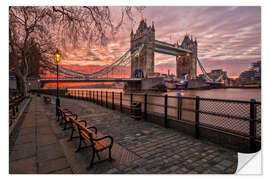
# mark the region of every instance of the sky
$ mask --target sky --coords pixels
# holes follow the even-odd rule
[[[153,20],[155,27],[155,35],[157,40],[165,41],[171,43],[178,41],[182,41],[186,33],[197,38],[198,44],[198,56],[207,72],[216,69],[222,69],[228,72],[229,76],[234,77],[238,76],[241,72],[246,70],[250,67],[252,62],[261,60],[261,11],[260,7],[248,7],[230,6],[226,7],[204,6],[192,7],[178,6],[163,7],[155,6],[156,7],[147,6],[142,13],[134,13],[133,17],[135,21],[132,23],[126,19],[117,35],[109,41],[106,47],[91,46],[89,49],[82,41],[80,48],[76,49],[71,48],[65,53],[65,57],[62,62],[64,65],[68,65],[86,72],[93,71],[95,66],[104,66],[113,62],[127,51],[130,46],[130,33],[131,29],[136,30],[142,15],[148,24],[146,25],[151,25]],[[176,61],[174,56],[166,55],[155,53],[155,72],[167,73],[169,68],[171,73],[175,74],[176,68]],[[112,7],[113,22],[119,21],[120,7]],[[198,74],[201,73],[198,66]]]

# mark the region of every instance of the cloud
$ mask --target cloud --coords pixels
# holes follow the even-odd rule
[[[198,43],[198,54],[201,61],[204,65],[206,70],[210,70],[216,68],[222,68],[228,71],[228,75],[236,75],[245,70],[249,67],[250,63],[261,59],[261,11],[260,7],[239,7],[235,6],[231,7],[190,7],[186,6],[166,7],[157,7],[147,7],[144,11],[144,16],[148,25],[155,23],[156,35],[156,39],[172,43],[178,41],[182,41],[186,32],[193,35],[193,37],[197,37]],[[109,39],[107,47],[100,47],[92,46],[88,49],[83,42],[81,47],[77,49],[72,49],[65,55],[66,64],[81,65],[106,65],[113,62],[124,54],[130,47],[130,39],[131,23],[126,20],[118,33],[113,39]],[[164,68],[155,68],[164,70],[166,74],[168,67],[171,72],[175,72],[175,57],[161,54],[155,53],[155,64]],[[133,18],[138,22],[133,27],[134,32],[137,28],[140,15],[135,14]],[[121,7],[113,7],[114,14],[119,14]],[[119,22],[116,17],[114,22]]]

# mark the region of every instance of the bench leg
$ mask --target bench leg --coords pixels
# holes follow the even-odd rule
[[[59,125],[62,125],[63,121],[63,117],[61,116],[60,120]]]
[[[96,153],[99,160],[101,159],[99,155],[98,150]]]
[[[80,134],[80,140],[79,145],[76,151],[74,152],[79,152],[81,148],[81,143],[82,139]]]
[[[74,130],[74,128],[72,128],[71,134],[69,139],[68,140],[68,141],[72,141]]]
[[[63,130],[66,130],[67,121],[66,123],[65,121],[64,125]]]
[[[110,146],[109,149],[109,160],[112,160],[111,152],[112,146]]]
[[[92,168],[93,168],[94,160],[96,152],[94,148],[93,149],[93,153],[90,164],[87,168],[88,170]]]

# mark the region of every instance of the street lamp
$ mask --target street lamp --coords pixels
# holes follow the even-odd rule
[[[55,53],[54,52],[54,57],[57,64],[57,87],[56,102],[56,116],[59,117],[58,111],[58,107],[60,107],[60,103],[59,94],[58,89],[59,91],[59,86],[58,82],[59,76],[59,72],[58,63],[59,63],[61,59],[61,55],[58,49],[57,49]]]

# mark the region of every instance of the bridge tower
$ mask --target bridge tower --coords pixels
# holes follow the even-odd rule
[[[197,46],[198,48],[197,39],[193,40],[192,35],[191,38],[186,34],[183,41],[182,42],[181,47],[186,48],[192,50],[192,54],[187,53],[185,56],[177,56],[176,58],[176,62],[177,70],[176,68],[177,76],[177,77],[183,79],[187,74],[188,78],[189,79],[195,79],[197,75],[197,60],[196,62],[197,54]]]
[[[144,46],[140,53],[136,56],[135,57],[131,57],[131,77],[136,77],[140,78],[147,77],[148,74],[154,73],[154,56],[155,28],[153,22],[152,25],[148,26],[147,25],[146,21],[142,18],[138,27],[135,33],[134,33],[132,29],[130,36],[130,40],[131,52],[132,53],[144,42]]]

